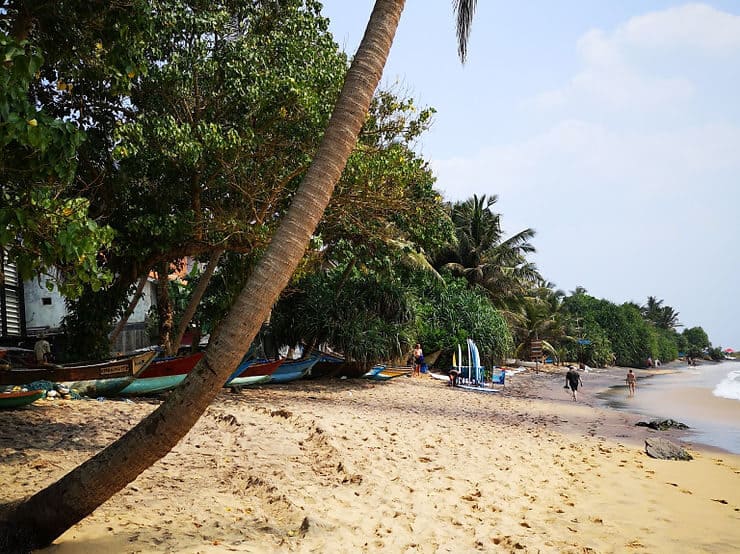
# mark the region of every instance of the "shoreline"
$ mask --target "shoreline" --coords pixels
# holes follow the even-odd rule
[[[514,375],[500,393],[484,394],[454,389],[429,377],[399,378],[381,384],[362,380],[320,380],[261,387],[238,394],[222,393],[176,448],[42,553],[78,554],[94,551],[133,552],[307,552],[327,550],[429,552],[487,551],[596,552],[732,551],[740,541],[740,457],[680,441],[696,458],[690,462],[655,461],[644,454],[644,438],[657,432],[633,425],[639,416],[597,406],[596,385],[618,377],[615,371],[584,382],[583,402],[573,403],[563,392],[561,374],[528,371]],[[156,399],[130,402],[46,401],[27,410],[0,413],[0,474],[5,484],[2,501],[17,499],[47,485],[114,440],[158,405]],[[696,513],[702,513],[703,533],[696,533]],[[659,435],[672,439],[670,430]]]

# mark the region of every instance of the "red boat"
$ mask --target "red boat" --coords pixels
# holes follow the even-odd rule
[[[140,379],[155,377],[164,377],[185,374],[189,373],[203,356],[203,351],[186,356],[172,358],[168,358],[153,361],[142,373],[136,377]]]

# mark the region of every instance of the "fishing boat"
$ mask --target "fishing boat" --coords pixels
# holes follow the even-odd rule
[[[80,394],[92,397],[105,396],[112,396],[118,393],[131,383],[151,362],[157,352],[147,351],[130,356],[94,363],[55,365],[39,367],[20,367],[0,370],[0,385],[25,385],[34,381],[43,380],[59,383]]]
[[[407,376],[411,374],[413,370],[413,368],[405,366],[394,366],[376,365],[363,375],[364,378],[372,380],[383,381],[403,376]]]
[[[0,366],[19,367],[33,367],[36,363],[36,359],[34,350],[24,348],[8,346],[2,346],[0,349]]]
[[[286,360],[282,359],[276,360],[252,359],[242,362],[232,374],[226,382],[224,386],[229,387],[248,386],[268,382],[273,374]]]
[[[308,374],[315,365],[320,359],[319,354],[311,354],[309,357],[292,360],[284,360],[270,376],[269,383],[283,383],[293,381],[301,378]]]
[[[0,409],[12,409],[28,405],[43,397],[46,391],[41,390],[31,390],[29,391],[16,391],[0,393]]]
[[[165,358],[154,361],[119,393],[123,396],[143,396],[149,394],[156,394],[170,390],[180,384],[203,356],[202,351],[186,356]]]

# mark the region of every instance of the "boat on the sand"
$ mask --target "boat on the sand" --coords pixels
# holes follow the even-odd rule
[[[155,355],[156,351],[148,351],[128,356],[99,362],[56,365],[49,365],[34,367],[15,367],[7,369],[0,369],[0,385],[27,385],[35,381],[48,381],[60,384],[82,395],[92,397],[116,395],[135,379],[151,362]]]
[[[12,409],[28,405],[43,397],[45,395],[45,391],[41,390],[31,390],[27,391],[15,391],[0,393],[0,409]]]

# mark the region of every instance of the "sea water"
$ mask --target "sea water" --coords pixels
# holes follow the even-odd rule
[[[636,395],[631,398],[627,396],[626,386],[615,387],[601,397],[612,407],[653,418],[670,418],[689,425],[691,429],[683,438],[690,441],[715,446],[740,455],[740,362],[729,361],[716,364],[706,363],[700,366],[680,367],[671,373],[638,379]]]
[[[729,399],[740,400],[740,368],[729,372],[714,388],[713,393],[715,396]]]

